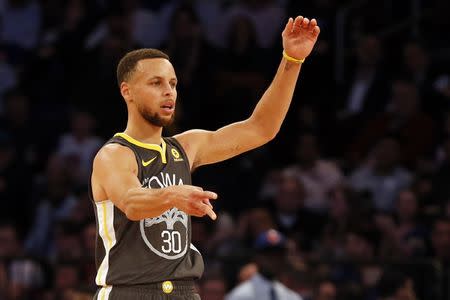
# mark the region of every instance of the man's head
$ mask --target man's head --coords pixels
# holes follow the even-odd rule
[[[419,208],[418,203],[417,197],[413,191],[409,189],[406,189],[401,191],[398,195],[396,203],[396,212],[398,217],[401,222],[414,221],[417,216]]]
[[[320,157],[320,151],[318,142],[317,135],[312,132],[303,132],[298,138],[296,146],[297,154],[296,152],[298,162],[304,167],[314,167],[315,163]]]
[[[274,198],[275,205],[277,212],[285,214],[297,214],[298,212],[303,206],[305,195],[305,190],[304,185],[302,181],[294,170],[286,169],[281,172],[280,177],[280,181],[278,185],[278,189],[276,194]]]
[[[376,67],[380,61],[382,57],[382,44],[379,38],[373,35],[368,35],[361,38],[358,42],[356,49],[357,58],[360,65],[366,67]]]
[[[392,171],[397,165],[399,161],[400,157],[400,153],[401,147],[399,139],[393,136],[385,136],[378,141],[375,145],[372,152],[374,156],[375,162],[375,169],[386,172]]]
[[[337,296],[337,289],[334,283],[330,281],[323,281],[318,284],[316,292],[316,300],[335,300]]]
[[[200,292],[201,296],[203,299],[214,300],[220,300],[224,299],[226,293],[227,287],[225,279],[219,275],[215,275],[217,276],[205,276],[205,278],[201,280],[200,288]]]
[[[161,127],[170,125],[173,121],[175,114],[175,105],[177,94],[176,86],[177,82],[175,71],[166,54],[156,49],[139,49],[127,53],[120,61],[117,68],[117,79],[120,91],[127,104],[129,115],[133,118],[141,118],[145,120],[150,124],[154,126]]]
[[[391,84],[391,97],[390,101],[391,103],[392,109],[395,115],[402,118],[409,118],[417,113],[418,110],[420,110],[420,94],[418,88],[415,83],[407,78],[401,76],[394,79]]]
[[[0,223],[0,259],[4,259],[11,258],[19,254],[20,254],[20,243],[18,235],[17,229],[13,223],[7,221],[3,221],[5,222]]]
[[[345,236],[345,245],[344,249],[346,257],[351,260],[360,261],[369,260],[373,258],[374,250],[374,244],[372,241],[374,238],[372,233],[361,230],[349,230]]]
[[[446,217],[440,217],[435,220],[432,227],[431,240],[433,249],[437,258],[440,259],[450,261],[450,218]]]
[[[278,231],[274,229],[270,229],[266,231],[259,234],[254,242],[254,246],[255,254],[254,259],[256,264],[258,268],[258,272],[268,279],[273,280],[286,266],[287,240],[285,236]]]
[[[415,300],[416,298],[415,293],[413,287],[413,280],[401,272],[392,270],[386,270],[383,274],[378,282],[378,289],[379,295],[382,299],[405,300]]]

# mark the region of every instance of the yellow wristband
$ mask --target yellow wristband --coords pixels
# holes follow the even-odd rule
[[[305,59],[306,58],[301,59],[297,59],[288,55],[285,51],[284,49],[282,53],[284,58],[288,61],[293,62],[299,64],[300,64],[304,63]]]

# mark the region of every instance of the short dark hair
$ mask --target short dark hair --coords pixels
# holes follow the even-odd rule
[[[149,48],[144,48],[142,49],[134,50],[126,54],[119,62],[117,69],[117,82],[119,86],[124,81],[128,80],[135,70],[137,63],[141,60],[146,59],[159,58],[163,58],[169,60],[169,56],[165,53],[157,49]]]

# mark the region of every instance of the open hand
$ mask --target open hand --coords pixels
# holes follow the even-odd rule
[[[303,59],[308,56],[311,52],[317,40],[320,30],[318,25],[316,19],[308,20],[310,19],[299,16],[294,19],[290,18],[289,19],[282,33],[283,43],[283,47],[286,54],[294,58],[299,59]]]

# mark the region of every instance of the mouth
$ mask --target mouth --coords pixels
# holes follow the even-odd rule
[[[164,112],[169,113],[173,113],[173,112],[175,108],[175,103],[172,101],[167,101],[163,103],[160,107]]]

